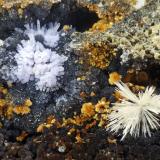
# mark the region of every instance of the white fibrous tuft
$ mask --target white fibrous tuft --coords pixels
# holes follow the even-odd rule
[[[41,42],[37,41],[36,40],[35,36],[39,35],[43,37],[45,45],[50,47],[54,47],[56,46],[59,39],[59,34],[57,30],[59,26],[58,24],[54,25],[49,25],[51,26],[47,29],[45,26],[41,27],[39,21],[37,23],[37,27],[36,27],[32,24],[33,25],[28,25],[26,26],[27,30],[25,32],[28,36],[29,40],[22,40],[20,44],[17,47],[17,52],[14,58],[17,64],[17,65],[13,67],[11,71],[10,76],[14,82],[19,81],[24,84],[25,83],[35,80],[36,84],[36,89],[43,91],[48,91],[57,89],[59,85],[57,81],[58,77],[63,76],[64,74],[64,69],[63,65],[64,63],[67,59],[67,57],[63,55],[59,55],[54,51],[50,49],[45,47]]]
[[[144,137],[148,136],[146,135],[151,136],[151,131],[152,129],[156,129],[160,126],[158,116],[159,113],[160,115],[160,95],[158,95],[154,94],[155,88],[153,87],[147,87],[143,94],[141,91],[138,95],[138,96],[133,93],[128,87],[127,85],[121,82],[116,83],[118,92],[124,97],[121,102],[117,102],[112,105],[114,105],[113,110],[109,116],[109,122],[108,129],[112,132],[117,133],[122,130],[123,134],[122,140],[126,137],[127,133],[134,137],[139,137],[141,132]]]
[[[50,47],[54,47],[56,46],[58,41],[59,41],[59,35],[58,31],[57,31],[60,26],[60,24],[59,23],[55,23],[53,26],[53,24],[49,24],[49,25],[48,29],[46,26],[42,26],[41,28],[40,22],[38,19],[37,24],[37,26],[36,26],[33,24],[29,24],[25,25],[26,28],[25,33],[29,38],[30,39],[36,39],[34,38],[38,35],[39,37],[39,35],[43,37],[44,39],[44,43],[45,45]]]

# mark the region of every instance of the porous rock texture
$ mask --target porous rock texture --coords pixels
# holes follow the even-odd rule
[[[61,160],[65,159],[88,160],[118,159],[123,160],[125,159],[130,160],[141,160],[146,159],[155,160],[159,160],[160,145],[159,131],[152,133],[152,138],[145,138],[141,137],[135,140],[129,136],[122,143],[120,140],[121,136],[116,136],[117,143],[107,138],[115,139],[104,129],[97,126],[89,131],[83,138],[85,143],[75,143],[74,139],[76,135],[68,136],[65,127],[61,128],[54,126],[46,130],[41,134],[36,133],[36,128],[47,119],[48,116],[53,115],[58,119],[74,116],[75,112],[80,113],[81,105],[85,102],[91,102],[95,103],[101,98],[105,96],[111,103],[116,101],[113,96],[114,86],[110,86],[108,82],[108,73],[116,71],[122,75],[126,75],[126,68],[138,65],[139,67],[148,66],[148,61],[155,65],[160,61],[154,57],[155,49],[159,52],[158,47],[151,50],[152,54],[145,52],[143,58],[136,56],[139,51],[139,47],[132,46],[128,45],[136,36],[140,36],[139,45],[145,45],[145,41],[147,41],[146,49],[150,48],[152,44],[157,42],[157,28],[159,25],[159,0],[154,0],[148,5],[138,11],[132,12],[134,10],[131,6],[131,14],[119,23],[114,25],[113,28],[102,33],[96,32],[83,32],[90,28],[97,21],[104,16],[103,9],[107,10],[107,7],[102,8],[102,17],[88,6],[86,4],[104,4],[97,1],[93,1],[84,0],[83,3],[77,0],[64,0],[60,1],[41,1],[41,3],[24,3],[24,6],[18,1],[2,3],[3,8],[0,8],[1,15],[0,18],[0,65],[6,65],[15,64],[14,57],[17,46],[21,41],[28,38],[24,34],[15,28],[25,31],[24,24],[32,23],[36,24],[38,19],[42,25],[57,22],[61,24],[59,30],[61,35],[55,50],[58,55],[63,55],[69,57],[64,64],[64,76],[58,80],[61,86],[58,90],[49,92],[44,92],[36,90],[34,81],[24,84],[18,82],[14,82],[12,87],[8,87],[8,91],[11,96],[12,102],[16,105],[23,104],[28,97],[32,101],[31,112],[23,116],[15,114],[10,120],[4,116],[0,116],[0,145],[0,159],[5,160],[11,159],[16,160],[21,159],[30,160],[34,159],[39,160],[48,160],[52,159]],[[79,53],[85,41],[94,45],[97,42],[107,42],[107,44],[114,44],[116,55],[110,60],[110,64],[102,70],[79,62]],[[17,142],[16,137],[20,135],[24,130],[29,136],[22,142]],[[122,63],[126,48],[130,51],[129,59],[124,59],[124,64]],[[65,24],[74,26],[67,32],[62,29]],[[6,87],[8,83],[1,77],[0,82]],[[92,92],[97,93],[93,96],[89,96]],[[81,95],[85,92],[85,98]],[[131,2],[125,1],[128,5]],[[74,31],[82,31],[77,33]],[[145,39],[143,36],[145,33]],[[82,14],[83,16],[79,19]]]
[[[151,61],[155,63],[159,62],[159,56],[160,52],[158,43],[159,35],[159,14],[160,4],[158,0],[154,0],[156,1],[152,1],[147,5],[141,9],[135,12],[136,11],[133,12],[126,18],[121,22],[119,24],[115,25],[110,29],[104,32],[97,33],[93,32],[89,33],[75,33],[75,39],[73,35],[73,40],[72,47],[76,49],[77,50],[84,46],[84,42],[88,42],[92,44],[96,44],[98,42],[107,42],[110,44],[115,45],[115,49],[122,49],[121,52],[122,52],[121,59],[121,63],[125,63],[131,59],[133,59],[133,64],[139,64],[139,67],[144,67],[144,65],[147,61]]]
[[[15,58],[17,51],[17,46],[21,44],[22,40],[28,40],[27,34],[23,34],[25,30],[24,25],[29,24],[33,24],[36,26],[37,22],[36,19],[40,21],[41,25],[45,24],[48,25],[51,23],[60,23],[59,32],[59,39],[56,45],[53,50],[58,55],[68,57],[62,66],[64,67],[63,76],[58,78],[58,84],[60,85],[57,89],[50,92],[40,91],[36,89],[35,81],[29,81],[23,84],[21,81],[13,81],[13,87],[9,88],[9,92],[12,96],[12,100],[15,105],[21,105],[28,97],[32,101],[31,112],[30,114],[23,116],[15,115],[11,121],[3,119],[4,126],[8,126],[12,125],[16,128],[22,130],[26,130],[29,132],[35,132],[35,128],[49,115],[53,114],[57,117],[69,116],[73,115],[74,111],[79,112],[83,99],[80,95],[82,91],[89,95],[92,91],[100,92],[101,88],[105,88],[105,80],[107,83],[107,79],[104,74],[98,69],[94,68],[90,70],[86,69],[82,64],[77,63],[78,59],[78,56],[74,54],[72,49],[68,45],[72,39],[70,37],[73,32],[76,29],[74,28],[66,32],[62,30],[63,25],[72,23],[72,18],[73,18],[73,24],[75,24],[74,12],[73,17],[71,17],[72,8],[79,9],[75,3],[75,1],[64,1],[63,3],[59,3],[47,9],[42,6],[35,6],[35,4],[27,6],[24,10],[24,17],[19,17],[18,13],[15,15],[11,15],[10,11],[6,11],[6,13],[2,13],[0,20],[3,24],[0,29],[0,35],[4,35],[0,38],[3,40],[3,44],[0,49],[1,63],[1,82],[7,83],[6,82],[12,80],[12,79],[7,78],[7,81],[5,81],[3,77],[8,77],[4,74],[8,74],[5,69],[6,68],[12,69],[12,67],[17,65]],[[86,75],[86,80],[76,80],[83,75]],[[100,96],[98,95],[94,97],[94,101],[98,100]],[[39,17],[39,12],[45,13]],[[31,10],[35,13],[31,14],[30,10]],[[15,8],[12,9],[16,12]],[[30,15],[26,14],[30,13]]]

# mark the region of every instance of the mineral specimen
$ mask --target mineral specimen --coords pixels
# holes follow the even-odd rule
[[[97,33],[94,32],[76,33],[73,36],[73,40],[70,46],[76,50],[80,50],[85,46],[84,42],[86,42],[95,46],[97,42],[103,44],[101,43],[106,44],[106,42],[108,46],[114,46],[114,50],[117,54],[121,49],[121,63],[123,64],[127,62],[131,59],[134,59],[134,63],[138,62],[136,60],[142,59],[140,60],[144,62],[139,64],[141,67],[146,61],[153,60],[154,58],[154,62],[159,62],[159,58],[160,50],[158,44],[160,26],[159,25],[160,8],[160,4],[158,0],[153,1],[155,2],[152,1],[147,5],[143,7],[139,10],[135,12],[131,13],[129,17],[120,23],[117,23],[119,24],[113,26],[112,29]],[[102,47],[104,46],[106,45],[102,45]]]
[[[46,26],[41,27],[39,21],[37,21],[37,25],[36,28],[33,24],[29,25],[26,25],[26,29],[23,33],[29,38],[26,40],[21,40],[20,44],[17,45],[17,52],[14,56],[15,61],[16,65],[10,66],[8,71],[7,75],[3,76],[4,79],[9,80],[15,82],[27,83],[27,82],[35,80],[36,82],[36,88],[42,91],[48,91],[57,89],[59,85],[57,81],[57,77],[63,76],[64,72],[63,64],[67,59],[67,57],[62,55],[58,55],[52,48],[56,47],[59,39],[59,34],[57,31],[59,27],[58,23],[54,25],[50,24],[48,30]],[[2,74],[3,74],[4,68],[7,66],[3,66],[1,69]],[[8,53],[11,54],[13,53]]]
[[[147,87],[144,93],[139,92],[138,96],[137,96],[129,89],[127,85],[121,82],[117,82],[116,84],[118,88],[118,92],[124,97],[120,103],[118,102],[114,103],[113,110],[114,110],[109,116],[109,120],[110,122],[108,126],[109,127],[108,129],[116,133],[120,130],[122,129],[123,135],[122,140],[129,134],[135,137],[139,137],[142,132],[143,137],[144,136],[151,136],[151,129],[158,129],[159,125],[158,119],[158,115],[160,112],[160,95],[158,95],[154,94],[156,88],[152,87]]]

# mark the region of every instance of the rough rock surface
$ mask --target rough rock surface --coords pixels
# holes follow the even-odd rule
[[[68,45],[71,40],[70,36],[74,30],[74,29],[66,32],[64,31],[60,31],[61,36],[57,46],[54,50],[60,55],[64,55],[68,57],[68,59],[64,65],[64,77],[59,79],[61,86],[59,90],[48,93],[37,91],[35,87],[34,82],[29,82],[25,84],[18,83],[14,83],[13,86],[9,89],[9,93],[11,94],[13,98],[12,100],[15,105],[19,105],[23,103],[25,99],[30,98],[33,104],[31,110],[31,114],[24,116],[15,116],[11,122],[6,121],[6,123],[4,119],[4,124],[8,126],[11,124],[16,128],[30,132],[34,132],[37,125],[44,121],[48,115],[54,114],[58,117],[69,116],[73,115],[74,111],[79,112],[81,105],[83,101],[82,97],[80,96],[81,92],[86,92],[84,93],[89,94],[92,92],[100,92],[101,88],[105,87],[105,83],[100,82],[102,78],[106,79],[105,75],[98,69],[93,69],[89,71],[86,70],[84,66],[77,63],[79,57],[72,52]],[[22,39],[28,39],[19,29],[24,29],[23,25],[31,21],[36,23],[35,19],[43,19],[40,23],[60,22],[61,25],[65,24],[65,14],[70,15],[72,4],[76,3],[71,1],[70,3],[58,4],[58,6],[53,7],[49,10],[45,12],[38,11],[36,11],[40,9],[44,10],[44,9],[37,7],[35,9],[35,5],[29,7],[25,9],[28,19],[21,18],[20,22],[18,17],[15,21],[16,16],[11,15],[12,20],[11,22],[5,13],[0,20],[4,22],[4,27],[1,25],[0,33],[4,36],[6,32],[6,37],[3,42],[4,43],[0,50],[1,62],[0,67],[4,66],[9,67],[16,63],[14,59],[16,52],[16,47],[20,43]],[[70,18],[66,19],[66,24],[71,23],[72,17],[74,25],[74,12],[73,16],[67,16]],[[7,26],[11,26],[8,28],[13,30],[18,27],[17,31],[12,31],[12,33],[8,35],[8,30]],[[77,79],[86,74],[87,71],[86,79],[86,80]],[[28,16],[27,13],[31,13],[30,10],[34,10],[34,14]],[[6,73],[5,70],[1,70],[1,76]],[[62,5],[66,5],[66,11],[63,10],[64,6]],[[98,100],[99,96],[93,97]],[[39,12],[43,15],[39,17]],[[15,22],[19,21],[20,25]],[[12,26],[12,22],[16,25]],[[58,16],[60,12],[62,15]],[[5,26],[6,31],[3,30]],[[84,12],[82,8],[82,13]],[[28,122],[26,125],[26,121]]]
[[[61,32],[67,34],[61,37],[56,52],[60,55],[67,55],[68,59],[64,66],[65,70],[64,76],[60,81],[62,86],[58,91],[48,92],[41,92],[36,90],[33,81],[26,84],[14,83],[12,87],[6,85],[9,84],[1,78],[0,83],[4,85],[8,90],[14,105],[21,105],[28,97],[32,101],[31,112],[25,115],[14,114],[12,118],[8,119],[6,115],[0,116],[0,159],[5,160],[17,160],[21,159],[28,160],[48,160],[52,159],[61,160],[68,160],[72,159],[81,160],[104,160],[108,159],[131,160],[147,160],[145,159],[155,160],[159,160],[160,145],[159,131],[153,132],[152,138],[144,138],[134,139],[129,137],[123,142],[119,141],[120,136],[114,137],[103,128],[96,126],[90,128],[86,133],[82,126],[78,126],[77,133],[69,135],[67,126],[62,126],[54,125],[50,128],[44,130],[43,133],[37,133],[36,130],[39,125],[44,123],[49,116],[54,115],[60,122],[64,118],[73,117],[81,112],[81,105],[86,102],[91,102],[95,104],[103,97],[106,97],[111,103],[116,101],[113,95],[115,87],[108,84],[109,73],[116,71],[125,77],[128,67],[145,67],[152,80],[159,75],[159,60],[156,54],[159,53],[159,45],[152,49],[152,55],[148,51],[158,40],[159,32],[159,11],[160,5],[158,0],[154,0],[142,9],[132,12],[134,7],[129,7],[129,13],[133,12],[119,23],[114,25],[112,28],[104,32],[87,32],[94,24],[102,18],[103,19],[108,8],[103,6],[103,0],[97,1],[91,1],[85,0],[81,1],[71,0],[63,0],[61,1],[45,1],[29,3],[27,2],[23,4],[18,1],[2,3],[3,8],[0,8],[0,67],[4,64],[8,66],[12,63],[15,63],[13,57],[16,51],[16,47],[22,39],[27,38],[23,34],[14,30],[17,28],[24,29],[24,24],[32,22],[36,24],[38,18],[42,24],[47,24],[51,22],[58,22],[61,24],[60,28]],[[86,42],[96,46],[98,42],[107,42],[107,44],[114,44],[116,55],[111,58],[108,66],[102,69],[94,67],[84,63],[80,63],[82,59],[79,53]],[[138,55],[141,48],[135,47],[134,42],[138,36],[138,45],[144,45],[147,41],[147,47],[143,46],[145,51],[144,56],[139,59]],[[101,4],[100,10],[89,8],[94,5]],[[131,57],[127,55],[129,59],[125,59],[125,50],[128,50]],[[66,31],[64,25],[71,25],[74,27]],[[123,2],[129,6],[131,0],[124,0]],[[83,139],[76,136],[80,133]],[[4,94],[0,93],[0,98],[3,98]],[[133,47],[127,44],[133,42]],[[69,129],[74,129],[74,126],[69,126]],[[154,68],[157,72],[151,73]],[[127,64],[123,64],[123,61],[128,62]],[[79,143],[75,142],[75,138]]]
[[[140,61],[139,66],[143,66],[148,61],[155,61],[152,63],[157,63],[159,60],[159,56],[160,52],[158,43],[159,35],[159,11],[160,5],[159,1],[154,0],[156,1],[151,1],[150,3],[140,10],[136,11],[132,13],[126,18],[121,22],[119,24],[115,25],[110,29],[104,32],[97,33],[93,32],[89,33],[85,32],[86,33],[75,33],[75,39],[73,35],[73,42],[71,46],[77,50],[84,46],[84,42],[88,41],[88,42],[92,44],[96,44],[97,40],[100,44],[100,42],[107,42],[110,44],[115,45],[115,49],[122,49],[121,62],[122,63],[124,63],[132,59],[135,61],[131,61],[137,65],[138,61],[139,63]]]

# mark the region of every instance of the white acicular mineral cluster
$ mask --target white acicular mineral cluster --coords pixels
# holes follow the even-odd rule
[[[24,84],[28,82],[33,80],[37,83],[35,84],[37,90],[46,91],[57,90],[55,89],[59,88],[59,84],[57,80],[58,78],[64,75],[64,66],[63,68],[64,63],[67,59],[67,57],[63,55],[60,55],[55,52],[53,48],[56,47],[60,37],[58,32],[59,24],[52,25],[52,23],[48,28],[45,26],[41,27],[39,21],[37,21],[37,26],[32,25],[26,25],[26,30],[23,32],[28,36],[28,40],[23,40],[20,42],[22,43],[17,46],[17,52],[14,58],[17,64],[11,69],[9,77],[11,77],[11,81],[16,82],[18,81]],[[38,41],[36,37],[41,37],[41,41]]]
[[[121,94],[124,99],[121,99],[121,103],[117,102],[113,104],[113,112],[109,115],[109,119],[108,130],[110,130],[115,133],[117,133],[122,130],[122,134],[123,136],[121,140],[122,140],[129,134],[135,137],[139,137],[141,133],[144,137],[148,136],[151,137],[152,130],[157,130],[160,126],[158,117],[160,113],[160,96],[159,94],[155,94],[155,90],[156,88],[152,86],[150,87],[146,87],[146,90],[143,92],[139,92],[138,95],[134,94],[128,87],[127,85],[122,82],[117,82],[116,84],[118,88],[117,87],[117,91]]]

